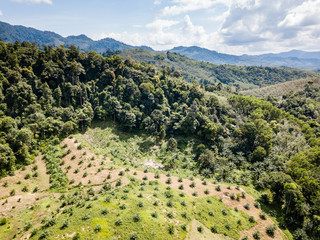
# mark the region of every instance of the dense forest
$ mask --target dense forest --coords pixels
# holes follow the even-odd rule
[[[317,76],[318,74],[287,67],[240,66],[224,64],[214,64],[207,62],[195,60],[174,52],[154,52],[142,49],[130,49],[127,50],[103,53],[105,56],[116,53],[124,58],[129,56],[139,62],[144,62],[156,65],[162,67],[170,66],[171,69],[182,75],[186,81],[192,82],[195,79],[201,83],[206,84],[216,84],[221,83],[241,89],[254,88],[299,79],[308,77]]]
[[[0,149],[0,176],[13,175],[15,170],[32,162],[37,148],[46,140],[54,136],[65,137],[72,133],[85,130],[94,121],[113,120],[126,132],[142,131],[158,137],[159,141],[169,139],[169,148],[174,149],[184,144],[180,137],[192,138],[195,143],[193,150],[195,164],[182,166],[207,177],[213,177],[218,181],[248,185],[252,184],[264,193],[260,199],[263,204],[281,210],[279,215],[281,227],[291,229],[295,239],[319,239],[320,227],[320,158],[319,105],[311,102],[316,101],[319,91],[315,89],[303,93],[311,98],[304,107],[299,107],[298,99],[290,95],[279,105],[256,98],[233,95],[221,86],[207,87],[194,81],[190,83],[186,82],[180,73],[169,67],[159,68],[152,64],[139,63],[130,58],[123,59],[117,55],[104,57],[94,52],[80,52],[74,45],[67,49],[62,46],[55,48],[46,46],[43,52],[33,44],[25,42],[5,43],[0,40],[0,132],[1,136]],[[177,168],[174,160],[165,165],[165,169]]]

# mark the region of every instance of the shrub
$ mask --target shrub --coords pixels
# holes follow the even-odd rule
[[[270,237],[274,237],[274,234],[276,229],[276,225],[269,225],[268,227],[267,225],[266,232]]]
[[[189,186],[192,188],[194,188],[196,184],[194,183],[196,182],[192,182]]]
[[[87,212],[86,214],[82,216],[82,220],[86,220],[90,219],[90,216]]]
[[[207,181],[205,180],[203,180],[202,183],[203,185],[207,185]]]
[[[253,234],[253,238],[257,240],[259,240],[261,237],[261,233],[259,231],[255,231]]]
[[[182,192],[180,193],[179,194],[180,197],[184,197],[186,195]]]
[[[108,179],[111,179],[111,174],[109,172],[106,178]]]
[[[222,209],[221,211],[224,216],[226,216],[228,213],[226,209]]]
[[[84,172],[83,177],[84,178],[88,177],[87,176],[87,172]]]
[[[126,206],[127,205],[123,204],[118,207],[122,210],[126,209]]]
[[[231,224],[230,223],[226,223],[225,226],[226,229],[229,230],[231,229]]]
[[[123,222],[122,219],[118,219],[115,221],[115,225],[118,226],[122,225]]]
[[[183,206],[186,206],[186,202],[184,200],[179,203]]]
[[[210,211],[208,211],[208,215],[210,216],[214,216],[214,212]]]
[[[74,173],[76,174],[79,173],[79,169],[77,169],[79,168],[75,169]]]
[[[238,212],[239,211],[237,207],[234,208],[235,212]]]
[[[168,218],[173,218],[173,212],[171,211],[166,214]]]
[[[242,225],[242,224],[241,220],[238,220],[237,223],[238,225]]]
[[[172,180],[170,177],[168,178],[167,178],[166,182],[167,184],[171,184]]]
[[[192,196],[197,197],[198,196],[198,192],[194,192],[193,191]]]
[[[121,186],[122,184],[122,183],[121,179],[118,179],[116,183],[116,186]]]
[[[37,229],[33,229],[31,232],[30,237],[31,238],[37,234],[38,230]]]
[[[173,202],[170,200],[169,200],[166,205],[169,207],[173,207]]]
[[[138,240],[139,238],[137,233],[135,232],[133,233],[131,233],[130,238],[130,240]]]
[[[36,186],[33,190],[32,192],[34,193],[38,192],[39,188]]]
[[[137,197],[142,198],[143,197],[142,193],[139,193],[137,196]]]
[[[192,177],[191,175],[189,178],[190,181],[193,181],[194,179],[193,175]]]
[[[125,175],[124,174],[124,171],[120,171],[118,175],[121,176]]]
[[[73,237],[72,240],[79,240],[81,236],[80,233],[76,233]]]
[[[245,236],[241,239],[244,240],[248,240],[250,239],[246,236]]]
[[[29,187],[25,186],[22,188],[22,192],[28,192],[28,188]]]
[[[182,230],[186,231],[186,224],[182,224],[181,227]]]
[[[76,155],[72,155],[71,160],[72,160],[76,159]]]
[[[25,180],[30,179],[31,175],[29,173],[25,175],[24,179],[27,179]]]
[[[100,232],[102,230],[102,226],[99,224],[97,224],[94,228],[94,232]]]
[[[259,208],[258,209],[261,207],[259,202],[255,202],[254,204],[255,208]]]
[[[31,176],[34,177],[38,177],[38,172],[33,172],[35,173]]]
[[[235,200],[235,194],[233,192],[230,196],[231,201],[232,200]]]
[[[241,196],[244,200],[246,198],[245,193],[246,192],[241,192]]]
[[[173,225],[170,225],[168,228],[168,230],[169,234],[173,235],[174,234],[174,230],[175,230]]]
[[[197,228],[198,232],[202,233],[203,231],[203,227],[202,226],[198,226]]]
[[[133,219],[134,222],[139,222],[141,219],[141,217],[139,213],[135,213],[137,214],[134,214]]]
[[[259,215],[262,220],[266,220],[266,214],[262,212],[261,211]]]
[[[216,226],[211,226],[211,228],[210,229],[212,233],[217,233],[218,231]]]
[[[140,201],[139,201],[137,205],[137,206],[141,208],[144,207],[144,203]]]
[[[107,215],[109,212],[110,211],[106,208],[103,208],[101,211],[102,216],[103,215]]]
[[[247,202],[244,206],[245,209],[250,210],[250,204],[248,203]]]
[[[63,220],[61,225],[60,229],[64,229],[68,227],[69,227],[70,223],[69,220]]]
[[[151,216],[154,218],[157,218],[158,216],[157,212],[153,212],[152,214],[151,212]]]
[[[1,219],[0,217],[0,226],[2,226],[6,224],[7,222],[7,218],[6,217],[2,217]]]
[[[207,203],[211,204],[212,202],[212,201],[209,197],[207,200]]]
[[[215,187],[216,191],[221,191],[221,187],[222,186],[218,185]]]
[[[181,177],[179,177],[178,180],[178,182],[183,182],[183,178]]]
[[[70,185],[74,183],[76,181],[73,179],[71,179],[69,183]]]
[[[8,187],[8,182],[6,182],[8,181],[4,182],[2,186],[4,187]]]
[[[173,197],[173,193],[170,191],[165,191],[165,193],[164,194],[166,198],[172,198]]]
[[[41,230],[39,237],[39,239],[43,239],[47,238],[50,234],[50,232],[46,230],[42,231]]]
[[[80,145],[77,146],[77,149],[80,150],[84,147],[80,144]],[[87,153],[85,152],[82,154],[85,155]]]
[[[254,223],[255,221],[254,217],[253,216],[249,216],[248,220],[250,221],[248,222]]]
[[[92,167],[92,163],[89,163],[87,167],[89,168]]]
[[[207,196],[210,192],[208,189],[205,189],[204,192]]]
[[[184,188],[184,187],[182,183],[179,187],[180,190],[183,190]]]
[[[157,171],[154,176],[154,178],[159,179],[160,177],[160,175]]]
[[[187,213],[186,212],[182,212],[181,215],[183,218],[187,219],[188,217]]]

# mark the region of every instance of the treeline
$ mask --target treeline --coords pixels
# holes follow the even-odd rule
[[[205,86],[195,83],[187,83],[178,72],[168,67],[158,69],[154,64],[138,63],[130,58],[123,59],[117,55],[104,57],[94,52],[80,52],[74,45],[67,49],[62,46],[56,48],[46,47],[42,52],[34,45],[26,42],[10,44],[0,41],[0,162],[1,176],[11,173],[18,167],[29,163],[32,159],[38,144],[43,140],[55,136],[64,137],[76,131],[84,131],[94,121],[114,120],[125,131],[142,130],[159,138],[182,136],[192,138],[194,142],[192,170],[205,176],[232,183],[247,185],[253,183],[256,187],[270,189],[271,197],[266,198],[266,203],[283,204],[284,218],[282,224],[293,229],[298,228],[297,234],[316,237],[319,232],[319,204],[316,191],[307,190],[308,183],[313,181],[316,187],[319,182],[319,175],[315,166],[320,166],[317,160],[318,136],[311,126],[267,102],[256,98],[232,95],[227,99],[218,95],[229,95],[221,92],[221,85],[206,91]],[[310,166],[304,164],[310,154],[315,157]],[[300,168],[310,176],[309,180],[303,178]],[[174,161],[168,168],[176,168]],[[306,207],[301,211],[301,205]],[[296,210],[298,215],[292,215]],[[185,143],[184,137],[180,142]],[[171,142],[176,142],[172,137]]]

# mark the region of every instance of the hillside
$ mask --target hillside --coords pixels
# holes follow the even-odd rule
[[[293,81],[289,81],[284,83],[277,84],[265,87],[243,91],[239,92],[242,94],[248,96],[253,96],[262,98],[270,96],[273,97],[281,97],[292,92],[297,92],[302,91],[305,89],[305,85],[309,83],[307,82],[312,82],[313,86],[320,86],[320,78],[305,78],[307,79],[302,79]]]
[[[240,56],[221,53],[203,48],[193,46],[191,47],[176,47],[170,50],[171,52],[175,52],[186,56],[193,59],[200,61],[204,61],[216,64],[227,64],[243,66],[283,66],[297,68],[302,69],[306,69],[315,70],[320,69],[320,52],[309,52],[294,50],[287,52],[280,53],[276,54],[271,53],[258,55],[240,55]]]
[[[290,68],[262,67],[256,67],[252,66],[248,67],[243,66],[223,65],[217,65],[206,62],[197,61],[173,52],[164,52],[160,53],[139,49],[133,49],[129,50],[126,50],[116,53],[125,58],[125,57],[129,56],[140,62],[152,63],[156,66],[163,68],[167,66],[171,67],[172,71],[178,70],[185,79],[190,82],[194,79],[196,79],[201,83],[208,84],[206,83],[216,84],[220,82],[230,86],[235,86],[241,89],[254,88],[262,86],[274,84],[313,76],[318,76],[314,73],[308,72]]]
[[[319,200],[320,194],[319,155],[320,137],[315,118],[309,120],[310,111],[303,111],[292,104],[289,110],[258,98],[242,96],[230,93],[223,88],[203,86],[196,82],[188,83],[176,72],[169,68],[158,70],[156,66],[115,55],[104,57],[94,52],[80,52],[75,46],[39,49],[30,43],[5,43],[0,40],[0,167],[1,197],[0,238],[9,239],[13,238],[52,239],[62,238],[83,239],[138,239],[186,239],[192,239],[203,233],[219,234],[218,238],[247,239],[318,239],[320,210]],[[317,99],[317,89],[306,92]],[[181,56],[168,54],[171,60]]]
[[[115,40],[111,38],[107,38],[96,41],[93,40],[84,35],[64,37],[60,35],[53,32],[47,31],[41,31],[33,28],[21,26],[14,26],[4,22],[0,22],[0,38],[5,42],[15,43],[13,42],[18,41],[21,43],[24,41],[30,42],[34,42],[42,48],[46,45],[57,46],[65,45],[67,47],[73,45],[77,46],[80,50],[91,50],[102,53],[110,50],[114,51],[127,49],[140,48],[151,50],[151,48],[143,46],[140,47],[136,46],[131,46],[121,42]]]

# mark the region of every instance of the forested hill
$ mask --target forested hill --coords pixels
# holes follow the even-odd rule
[[[136,48],[141,48],[145,49],[152,50],[151,48],[144,46],[131,46],[127,44],[118,41],[111,38],[107,38],[95,41],[84,35],[64,37],[56,33],[48,31],[41,31],[36,29],[23,26],[14,26],[4,22],[0,22],[0,38],[5,42],[9,42],[14,43],[15,41],[24,42],[22,41],[34,42],[43,49],[44,45],[51,45],[56,47],[63,45],[68,46],[75,45],[80,49],[85,51],[88,50],[93,50],[101,53],[110,50],[114,51],[116,50],[120,50]]]
[[[297,239],[319,239],[320,231],[320,177],[319,173],[320,141],[317,126],[294,116],[260,99],[235,95],[213,88],[208,92],[196,82],[188,83],[173,69],[167,68],[158,70],[156,66],[137,62],[130,58],[124,59],[117,55],[103,57],[95,52],[80,52],[74,45],[67,49],[63,47],[45,47],[45,51],[40,51],[36,46],[26,42],[13,44],[0,41],[0,176],[13,175],[16,169],[33,161],[38,148],[51,138],[67,136],[72,133],[86,130],[94,120],[99,122],[114,121],[126,133],[142,130],[145,134],[157,137],[159,142],[166,141],[168,152],[179,148],[183,154],[172,154],[172,158],[164,159],[165,170],[187,169],[193,173],[220,181],[243,185],[252,185],[263,192],[259,201],[278,219],[281,228],[290,230]],[[53,188],[60,186],[65,189],[68,182],[62,172],[50,170],[50,180]],[[50,167],[54,159],[47,158]]]
[[[220,82],[230,86],[235,86],[241,89],[260,87],[293,80],[314,76],[318,74],[290,68],[282,67],[269,67],[222,65],[217,65],[207,62],[197,61],[173,52],[153,52],[141,49],[129,49],[131,50],[126,50],[116,53],[123,57],[129,56],[140,62],[145,62],[154,64],[154,65],[163,67],[170,66],[173,71],[180,71],[182,76],[189,82],[196,78],[201,83],[214,83],[216,84]]]

